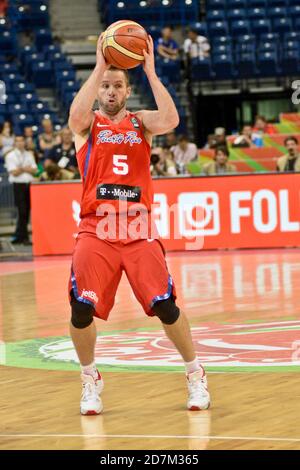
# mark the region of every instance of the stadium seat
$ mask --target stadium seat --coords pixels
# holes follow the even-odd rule
[[[210,22],[208,25],[209,31],[209,35],[212,36],[223,36],[227,34],[228,34],[228,26],[227,22],[223,21],[219,21],[215,22]]]
[[[287,16],[287,12],[286,8],[282,7],[275,7],[271,8],[268,8],[268,15],[271,19],[280,18],[284,18]]]
[[[231,21],[237,21],[244,20],[246,17],[246,13],[245,9],[244,9],[234,8],[236,9],[232,9],[228,10],[227,15],[227,19]]]
[[[224,7],[224,0],[207,0],[207,10],[212,10],[223,9]]]
[[[208,21],[224,21],[225,19],[225,14],[224,10],[219,10],[220,9],[216,10],[210,10],[207,12],[206,19]]]
[[[195,23],[191,23],[190,27],[193,29],[195,29],[197,31],[198,35],[204,36],[206,37],[208,33],[207,28],[207,24],[204,22],[193,22]]]
[[[290,32],[292,29],[292,22],[290,18],[275,18],[273,21],[273,30],[274,32],[283,33]],[[297,19],[296,21],[296,26],[297,24]]]
[[[44,102],[40,101],[39,102],[31,103],[30,106],[30,112],[36,114],[43,114],[51,112],[50,106],[49,106],[48,102]]]
[[[52,66],[50,61],[37,61],[39,62],[34,62],[32,65],[32,79],[36,86],[42,88],[47,88],[51,87],[54,83],[54,80],[52,70]]]
[[[16,104],[12,104],[8,106],[8,112],[11,114],[25,114],[28,112],[28,108],[26,103],[18,103]]]
[[[241,20],[239,21],[233,21],[231,25],[231,34],[234,36],[246,35],[250,33],[250,24],[248,20]]]
[[[23,93],[23,94],[27,93],[31,93],[34,92],[35,88],[33,84],[30,84],[25,82],[21,82],[21,83],[14,85],[12,88],[15,93],[19,93],[19,94]]]
[[[50,45],[52,42],[52,34],[50,29],[40,29],[36,31],[35,36],[35,42],[36,46],[39,51],[43,51],[43,49],[46,45]]]
[[[212,77],[211,61],[210,58],[206,58],[201,60],[199,59],[193,59],[191,65],[191,78],[196,81],[201,81],[210,80]]]
[[[269,33],[270,31],[271,33],[271,21],[268,19],[260,19],[258,20],[253,20],[251,23],[251,32],[256,35],[260,35]]]
[[[222,36],[212,37],[211,39],[211,43],[213,46],[213,47],[221,45],[231,45],[232,43],[232,37],[229,35],[225,35],[227,36]]]
[[[21,92],[19,95],[21,103],[22,102],[24,102],[30,105],[34,103],[38,103],[39,102],[39,98],[37,94],[34,92]]]
[[[299,55],[299,51],[293,50],[285,50],[284,52],[283,50],[282,65],[282,71],[284,76],[288,76],[295,75],[299,74],[300,70]]]
[[[261,8],[255,7],[257,8],[250,8],[249,7],[247,16],[252,20],[263,19],[267,17],[266,10],[265,8]]]
[[[215,57],[214,58],[213,66],[213,70],[215,73],[217,79],[225,80],[229,80],[234,78],[233,59],[232,55],[230,55],[222,54],[222,55]]]
[[[32,115],[23,113],[25,114],[18,114],[12,115],[12,122],[14,126],[16,125],[22,129],[23,132],[24,128],[24,127],[31,126],[35,124],[35,122]]]
[[[237,71],[239,78],[252,78],[256,76],[257,72],[256,67],[255,52],[247,52],[239,55],[237,59],[236,64]]]
[[[262,52],[258,54],[258,65],[260,76],[265,77],[272,77],[277,76],[279,72],[278,59],[277,54],[274,52]]]
[[[247,1],[245,0],[227,0],[227,5],[228,9],[245,9],[247,5]]]

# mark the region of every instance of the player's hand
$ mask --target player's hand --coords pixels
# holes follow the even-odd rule
[[[103,44],[104,37],[104,33],[101,33],[97,42],[96,56],[97,60],[97,66],[98,66],[105,70],[107,69],[109,64],[106,61],[103,52],[102,48]]]
[[[147,50],[143,50],[144,59],[143,68],[146,75],[155,73],[155,68],[154,49],[152,37],[148,34],[147,46]]]

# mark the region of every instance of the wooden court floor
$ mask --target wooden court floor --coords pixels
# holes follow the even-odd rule
[[[99,334],[96,351],[97,360],[105,381],[103,415],[94,417],[81,417],[79,413],[80,385],[79,370],[68,334],[69,309],[66,294],[70,257],[38,258],[31,262],[0,262],[0,449],[95,449],[99,450],[126,449],[164,450],[241,449],[300,449],[300,310],[299,306],[300,250],[267,250],[168,254],[167,261],[178,291],[178,304],[189,317],[198,354],[207,369],[212,401],[211,410],[201,412],[188,412],[185,407],[186,401],[185,377],[178,355],[163,333],[157,320],[145,317],[123,276],[109,322],[97,321]]]

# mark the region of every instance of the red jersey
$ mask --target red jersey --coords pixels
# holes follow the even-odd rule
[[[128,112],[125,118],[119,123],[114,123],[96,111],[94,121],[88,141],[83,145],[77,153],[78,166],[83,180],[83,191],[81,205],[81,218],[88,216],[102,215],[101,210],[118,213],[128,210],[133,204],[136,208],[140,205],[150,213],[153,200],[153,189],[150,171],[150,146],[146,140],[143,131],[141,121],[132,113]]]

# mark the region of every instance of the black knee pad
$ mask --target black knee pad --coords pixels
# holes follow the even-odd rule
[[[79,329],[83,329],[89,326],[93,322],[94,310],[92,306],[82,302],[77,301],[72,290],[71,295],[71,311],[72,315],[71,318],[71,322],[74,327]]]
[[[180,313],[180,311],[178,307],[177,307],[173,298],[169,298],[169,299],[161,301],[156,302],[152,308],[156,315],[164,324],[171,325],[175,323],[179,317]]]

